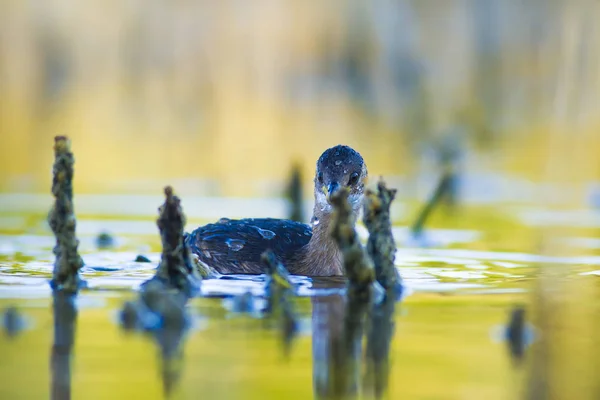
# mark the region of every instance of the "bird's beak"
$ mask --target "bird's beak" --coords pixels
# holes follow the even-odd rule
[[[329,202],[332,195],[340,190],[340,187],[339,183],[334,181],[329,184],[327,188],[327,199]]]

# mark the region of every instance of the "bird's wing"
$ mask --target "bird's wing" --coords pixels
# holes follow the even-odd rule
[[[253,219],[229,220],[224,219],[216,223],[202,226],[186,236],[186,242],[192,252],[198,256],[200,260],[221,273],[263,273],[265,269],[261,262],[261,253],[270,248],[281,262],[286,262],[304,246],[308,243],[312,235],[311,226],[290,220],[264,218],[258,219]]]

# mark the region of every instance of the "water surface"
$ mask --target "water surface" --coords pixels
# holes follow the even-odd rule
[[[473,211],[471,224],[468,209],[459,225],[454,218],[439,218],[423,239],[412,239],[405,225],[393,228],[399,247],[395,260],[406,285],[402,301],[366,311],[343,300],[344,284],[340,279],[293,277],[297,295],[293,302],[299,329],[286,352],[281,327],[260,314],[265,290],[265,276],[237,276],[203,281],[202,296],[187,303],[192,327],[179,335],[161,337],[125,332],[118,323],[118,312],[126,300],[134,298],[141,283],[152,276],[160,257],[158,239],[152,220],[137,220],[80,218],[81,252],[86,265],[81,274],[89,286],[73,302],[53,300],[47,280],[51,277],[53,240],[45,229],[41,218],[21,232],[8,231],[0,237],[0,307],[16,306],[24,322],[19,333],[0,337],[0,377],[0,398],[45,398],[71,393],[72,398],[163,398],[167,390],[173,398],[290,398],[333,397],[341,393],[370,397],[386,393],[387,398],[452,399],[515,399],[522,392],[527,376],[525,367],[515,367],[502,333],[514,306],[531,303],[533,285],[539,266],[561,265],[568,269],[568,279],[597,282],[600,265],[596,235],[587,227],[580,227],[575,236],[555,239],[578,252],[569,256],[540,255],[533,251],[539,219],[521,218],[523,210],[499,217],[493,207]],[[98,250],[95,239],[99,229],[109,229],[115,236],[115,249]],[[235,296],[252,293],[256,312],[235,312]],[[55,321],[62,318],[62,326],[72,325],[73,338],[63,331],[56,333]],[[366,319],[364,325],[345,318],[347,310]],[[149,258],[150,263],[134,262],[139,253]],[[475,225],[488,212],[490,224]],[[366,238],[365,228],[358,228],[361,238]]]

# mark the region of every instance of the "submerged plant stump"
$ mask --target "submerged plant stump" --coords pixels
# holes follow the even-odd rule
[[[349,281],[349,296],[361,296],[369,297],[371,294],[371,288],[375,277],[373,264],[365,252],[363,247],[354,228],[354,223],[352,215],[352,209],[348,201],[348,190],[344,188],[330,197],[334,208],[330,233],[336,242],[343,256],[343,264],[346,275]]]
[[[422,237],[425,224],[427,220],[435,208],[437,204],[439,204],[447,194],[451,187],[455,178],[451,170],[446,170],[442,175],[434,191],[423,207],[420,211],[415,221],[411,227],[411,233],[414,238],[418,238]]]
[[[138,299],[125,303],[120,315],[120,322],[125,330],[147,332],[153,336],[160,350],[161,370],[165,395],[169,395],[179,380],[182,372],[183,342],[186,333],[192,324],[186,309],[187,301],[200,290],[201,278],[192,263],[189,251],[184,239],[184,226],[186,220],[178,197],[174,195],[171,186],[164,188],[165,202],[159,209],[159,217],[157,221],[162,243],[162,255],[155,276],[144,283]]]
[[[171,288],[180,291],[190,297],[199,290],[201,278],[196,271],[192,264],[189,250],[184,241],[184,227],[186,220],[182,210],[180,199],[173,194],[173,189],[169,186],[164,188],[165,202],[159,209],[159,216],[157,223],[160,232],[162,244],[162,256],[155,275],[152,279],[161,282],[167,288]]]
[[[268,250],[261,254],[261,260],[267,268],[268,277],[267,279],[266,290],[268,302],[267,311],[272,311],[277,309],[283,299],[291,294],[293,287],[289,279],[289,273],[281,263],[277,259],[273,251]]]
[[[185,218],[178,197],[174,195],[171,187],[167,186],[164,191],[166,197],[165,202],[159,209],[159,217],[157,221],[161,236],[163,249],[161,261],[158,266],[155,276],[144,283],[139,298],[125,304],[121,313],[121,321],[125,329],[132,330],[156,331],[162,329],[174,329],[181,332],[186,325],[185,308],[188,299],[199,291],[201,279],[193,267],[190,258],[188,249],[184,242],[183,233]]]
[[[369,238],[367,244],[367,251],[374,264],[376,280],[385,288],[387,293],[399,293],[401,289],[401,278],[394,264],[396,250],[396,246],[391,227],[390,206],[396,195],[396,190],[387,188],[384,181],[380,180],[377,187],[377,192],[367,190],[364,201],[364,211],[363,220],[369,232]]]
[[[302,181],[301,170],[300,165],[296,164],[293,167],[290,181],[287,192],[290,202],[290,206],[289,219],[295,221],[302,222],[304,221],[303,204],[303,198]]]
[[[73,193],[74,157],[70,147],[70,140],[64,136],[56,136],[54,145],[55,159],[53,167],[53,176],[52,193],[55,198],[55,202],[48,215],[48,222],[56,239],[56,244],[53,250],[55,261],[51,285],[54,291],[62,291],[68,293],[76,293],[82,284],[79,275],[79,271],[84,264],[78,252],[78,240],[75,233],[76,227],[76,221],[73,204]]]

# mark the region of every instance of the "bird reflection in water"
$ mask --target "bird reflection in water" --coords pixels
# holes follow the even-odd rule
[[[395,299],[388,297],[378,304],[374,305],[340,295],[318,296],[312,299],[313,307],[312,321],[313,327],[312,339],[313,347],[313,381],[315,397],[323,399],[341,399],[358,397],[360,390],[367,396],[378,398],[384,395],[387,388],[389,372],[389,350],[394,331],[394,321]],[[363,339],[366,335],[366,340],[365,357],[363,357]],[[363,369],[362,359],[365,364]]]

